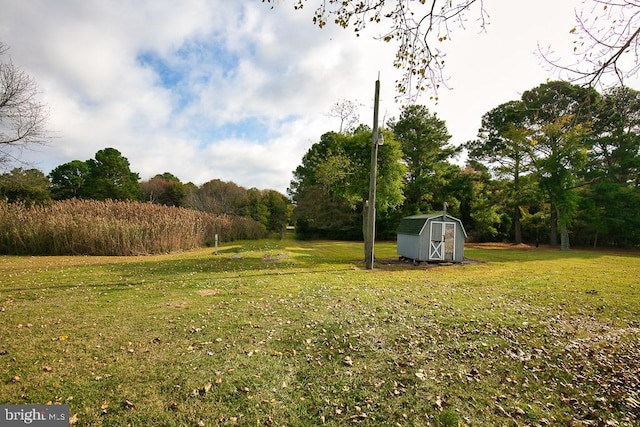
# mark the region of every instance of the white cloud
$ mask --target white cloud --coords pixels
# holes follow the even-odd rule
[[[399,72],[392,67],[395,46],[371,39],[380,30],[375,28],[360,37],[329,24],[321,30],[313,26],[311,5],[295,12],[292,2],[278,2],[274,8],[255,0],[146,0],[134,2],[36,0],[4,3],[0,17],[0,39],[10,47],[11,58],[37,80],[50,111],[51,144],[37,151],[24,153],[24,159],[47,172],[64,161],[91,159],[100,148],[115,147],[130,161],[132,169],[146,179],[158,173],[171,172],[185,182],[202,183],[215,178],[233,181],[246,187],[271,188],[284,192],[305,151],[325,132],[338,127],[337,121],[325,115],[340,98],[362,102],[361,121],[371,126],[374,81],[379,71],[382,77],[381,116],[397,116],[394,87]],[[426,98],[419,100],[445,120],[456,144],[474,137],[483,113],[552,77],[534,53],[537,43],[558,45],[573,24],[573,5],[579,1],[541,0],[533,3],[501,0],[487,3],[492,22],[485,34],[471,24],[467,31],[455,31],[453,41],[447,43],[447,69],[453,91],[442,90],[437,106]]]

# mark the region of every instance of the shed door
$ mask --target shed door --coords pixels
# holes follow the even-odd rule
[[[445,223],[444,250],[444,259],[448,261],[454,261],[455,245],[455,232],[456,228],[454,223]]]
[[[442,222],[431,221],[429,249],[429,260],[453,261],[455,250],[455,224]]]
[[[444,242],[445,232],[444,222],[431,221],[430,231],[429,254],[428,260],[444,260]]]

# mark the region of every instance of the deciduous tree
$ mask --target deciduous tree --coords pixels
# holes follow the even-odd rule
[[[267,230],[277,233],[283,239],[286,229],[286,228],[289,223],[293,209],[291,202],[286,196],[274,190],[264,190],[262,197],[262,202],[266,207],[269,213],[267,225]]]
[[[590,148],[588,136],[591,132],[591,122],[598,103],[599,95],[595,90],[586,89],[566,82],[555,81],[546,83],[523,93],[522,98],[527,114],[527,126],[530,132],[529,141],[532,164],[537,174],[541,188],[545,191],[557,216],[557,223],[560,230],[561,249],[569,250],[569,227],[575,216],[578,201],[576,189],[585,183],[582,175],[584,167],[587,163],[587,155]]]
[[[42,171],[35,169],[14,168],[11,172],[0,175],[0,197],[6,198],[8,202],[22,202],[28,205],[43,203],[50,200],[51,196],[49,190],[49,181]]]
[[[594,182],[592,186],[584,191],[584,200],[580,207],[583,234],[591,236],[588,243],[593,245],[604,244],[615,246],[626,246],[640,238],[640,165],[640,92],[629,88],[617,87],[604,93],[593,123],[592,149],[590,153],[586,175],[588,179]]]
[[[45,105],[38,100],[38,88],[36,82],[25,72],[13,64],[11,60],[7,59],[6,52],[8,48],[0,41],[0,163],[18,159],[19,155],[18,151],[31,145],[45,142],[47,137],[46,130],[47,111]]]
[[[357,35],[373,25],[379,25],[379,40],[395,44],[397,48],[394,63],[396,67],[403,70],[403,75],[396,83],[398,94],[410,96],[428,89],[437,98],[438,89],[446,83],[445,64],[446,44],[454,31],[466,29],[472,21],[483,30],[487,27],[489,14],[482,0],[294,0],[294,9],[301,9],[307,5],[315,9],[313,23],[321,28],[328,24],[334,24],[346,29],[353,29]],[[593,86],[606,74],[613,74],[621,83],[626,78],[637,74],[640,69],[640,4],[637,0],[583,0],[582,5],[575,10],[575,23],[567,22],[567,31],[575,36],[573,61],[567,57],[556,58],[553,53],[554,47],[539,49],[543,56],[555,67],[567,71],[567,77],[575,81],[579,80]],[[261,0],[273,5],[281,0]]]
[[[566,57],[556,58],[553,52],[553,46],[541,50],[544,58],[554,66],[566,72],[564,76],[571,82],[585,84],[592,87],[601,82],[603,78],[611,76],[622,86],[627,78],[637,75],[640,68],[640,63],[638,59],[640,55],[640,3],[636,0],[582,0],[582,7],[575,10],[575,25],[568,30],[573,37],[573,58]],[[611,80],[605,84],[611,84]]]
[[[319,142],[313,145],[302,159],[302,164],[295,170],[289,191],[296,205],[294,213],[298,233],[308,236],[314,234],[324,237],[361,238],[363,203],[368,198],[372,131],[365,126],[361,126],[352,136],[330,132],[322,135]],[[378,178],[376,204],[378,212],[382,214],[403,202],[402,177],[404,173],[404,166],[400,164],[401,154],[399,144],[388,131],[384,133],[385,144],[379,147],[378,158]]]
[[[142,200],[154,203],[161,204],[168,206],[183,206],[184,201],[186,194],[186,190],[184,184],[176,177],[168,172],[157,175],[147,181],[140,182]]]
[[[358,35],[372,24],[381,24],[380,41],[395,43],[397,47],[394,63],[395,67],[404,70],[403,77],[395,82],[398,94],[410,96],[428,89],[436,96],[439,87],[446,84],[446,77],[444,73],[445,43],[450,37],[452,30],[466,28],[468,15],[472,13],[483,29],[488,15],[485,10],[483,0],[433,0],[429,1],[385,0],[294,0],[294,9],[301,9],[308,4],[315,8],[313,23],[321,28],[328,24],[334,24],[346,29],[351,27]],[[278,0],[261,0],[274,5]]]
[[[247,215],[248,196],[246,188],[242,187],[231,181],[227,182],[217,179],[213,179],[203,184],[198,188],[196,205],[188,206],[218,215],[226,214],[229,215],[243,216]]]
[[[345,100],[340,100],[333,105],[327,116],[337,118],[340,120],[339,133],[353,133],[360,120],[358,110],[361,105],[357,101]]]

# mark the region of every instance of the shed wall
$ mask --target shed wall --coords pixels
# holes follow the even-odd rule
[[[420,236],[400,234],[398,234],[397,241],[397,252],[399,256],[409,258],[409,259],[420,260],[421,256],[420,251],[421,242],[420,241]]]
[[[448,218],[440,216],[435,216],[426,220],[419,235],[413,234],[404,234],[398,233],[397,238],[397,252],[399,256],[404,257],[418,261],[435,261],[430,258],[430,247],[432,240],[441,242],[443,234],[443,223],[449,224],[453,224],[455,228],[453,255],[453,262],[462,262],[464,258],[465,231],[462,225],[459,221],[453,221]],[[433,236],[431,235],[432,227],[433,222]]]
[[[456,243],[455,248],[454,261],[459,262],[464,261],[464,246],[465,240],[463,231],[459,225],[457,225],[455,241]]]

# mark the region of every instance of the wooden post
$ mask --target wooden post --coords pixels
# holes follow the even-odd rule
[[[372,270],[374,265],[374,252],[375,230],[376,204],[376,191],[377,169],[378,143],[378,121],[379,99],[380,82],[378,78],[375,83],[374,110],[373,128],[371,154],[371,165],[369,193],[365,239],[365,261],[366,269]]]

